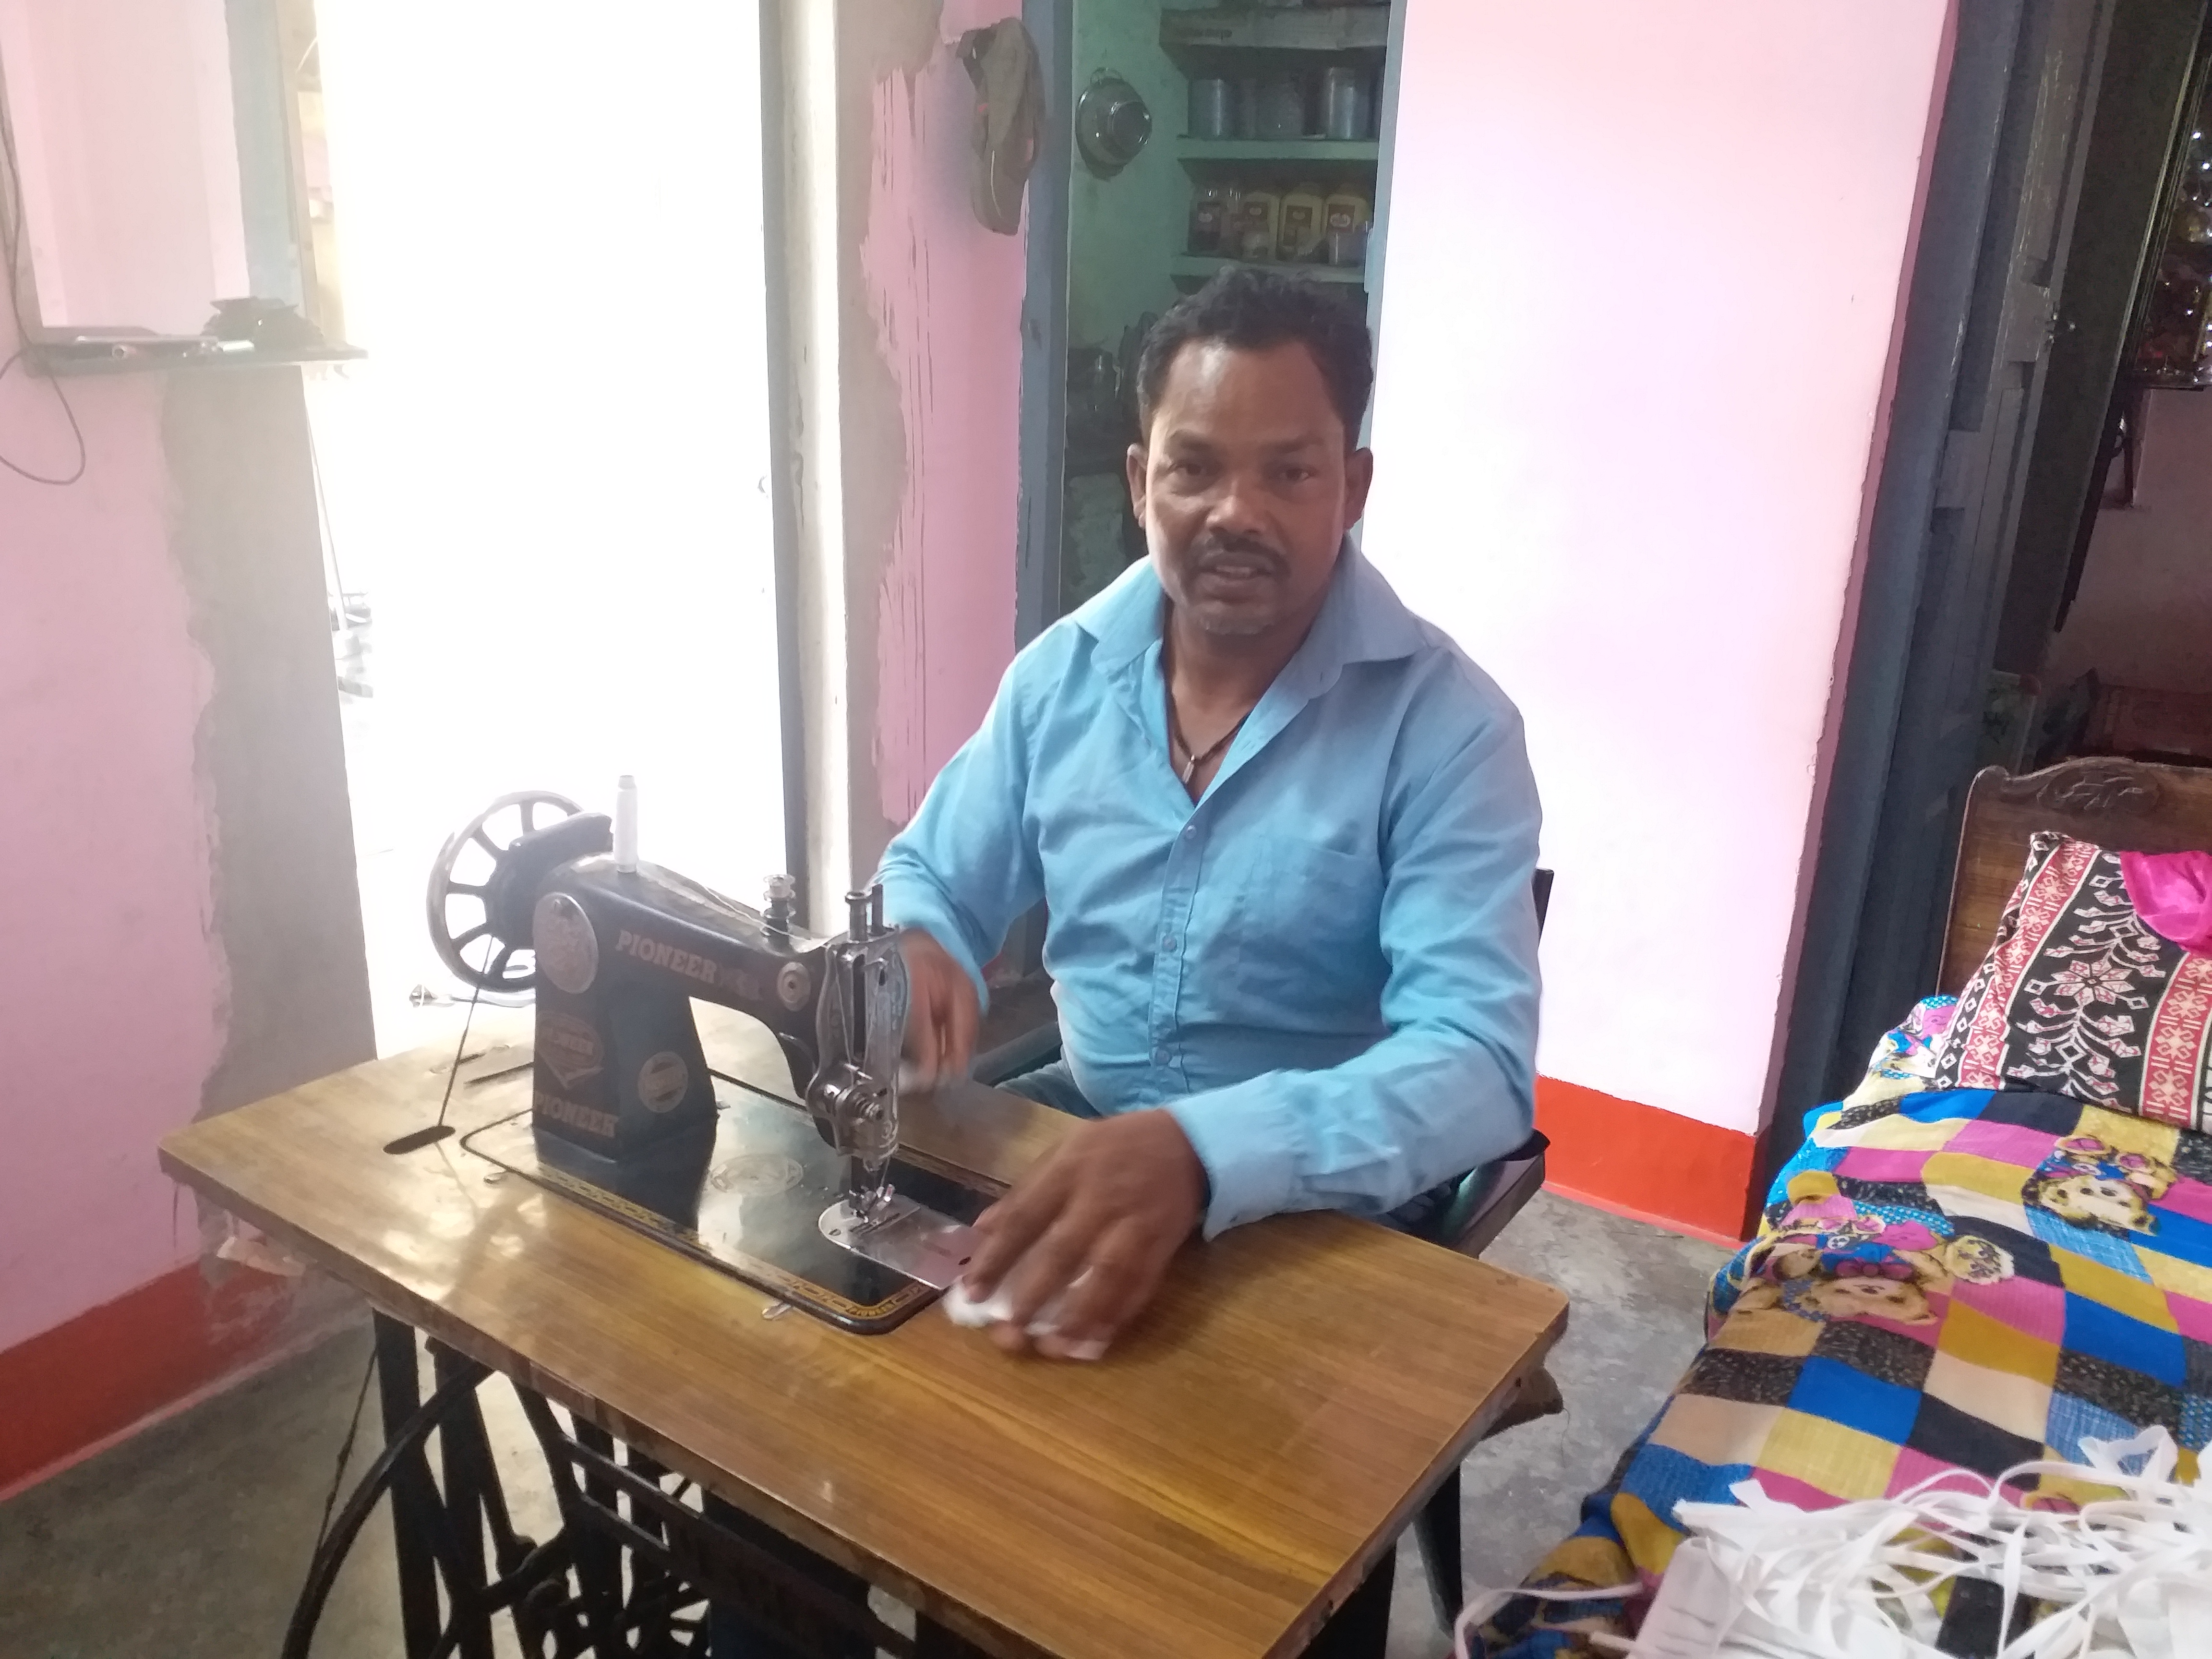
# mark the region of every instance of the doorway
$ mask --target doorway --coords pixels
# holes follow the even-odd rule
[[[313,382],[309,403],[325,508],[362,904],[380,1053],[398,1052],[443,1034],[466,997],[434,957],[425,923],[424,884],[444,838],[498,795],[523,787],[556,790],[592,810],[610,810],[618,774],[638,778],[644,855],[749,902],[787,862],[769,472],[759,20],[754,6],[653,0],[597,16],[589,27],[482,0],[318,0],[319,74],[348,327],[368,358]]]
[[[2160,40],[2157,59],[2109,71],[2112,104],[2084,182],[2082,253],[2060,319],[2070,337],[2053,354],[2068,395],[2039,428],[2023,521],[2007,587],[1991,684],[1990,760],[2027,770],[2077,754],[2111,754],[2185,765],[2212,766],[2212,33],[2191,54],[2178,40]],[[2117,365],[2099,349],[2118,324]],[[2172,87],[2183,82],[2179,128],[2172,120]],[[2155,200],[2146,228],[2141,206],[2148,191]]]
[[[1022,552],[1017,594],[1019,643],[1100,592],[1146,551],[1128,499],[1123,457],[1137,438],[1135,366],[1145,335],[1161,313],[1230,263],[1266,264],[1334,287],[1374,319],[1384,244],[1382,211],[1400,6],[1389,3],[1196,8],[1174,0],[1029,0],[1023,12],[1054,84],[1043,160],[1031,182],[1029,284],[1024,321]]]
[[[2129,537],[2108,506],[2108,476],[2150,483],[2142,365],[2160,283],[2179,280],[2168,252],[2178,226],[2194,234],[2212,284],[2212,198],[2202,221],[2176,217],[2212,174],[2203,147],[2207,9],[2202,0],[2017,0],[1960,11],[1954,66],[1927,190],[1886,453],[1875,490],[1860,604],[1778,1079],[1778,1110],[1762,1145],[1769,1172],[1797,1148],[1802,1108],[1848,1090],[1877,1037],[1933,987],[1964,793],[1982,765],[2025,770],[2079,753],[2145,751],[2098,708],[2091,660],[2113,647],[2088,644],[2088,570],[2113,590],[2135,586],[2146,562],[2115,551]],[[2212,627],[2212,543],[2186,489],[2167,491],[2164,518],[2199,617],[2195,639]],[[2173,465],[2212,471],[2212,422],[2169,418]],[[2196,523],[2197,563],[2180,549]]]

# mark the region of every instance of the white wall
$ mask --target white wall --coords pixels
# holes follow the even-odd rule
[[[1832,686],[1945,37],[1946,0],[1778,6],[1759,0],[1655,7],[1632,0],[1408,0],[1386,258],[1374,441],[1379,471],[1364,545],[1413,605],[1449,629],[1522,706],[1546,807],[1545,860],[1558,873],[1547,934],[1542,1070],[1549,1076],[1736,1130],[1761,1119]]]

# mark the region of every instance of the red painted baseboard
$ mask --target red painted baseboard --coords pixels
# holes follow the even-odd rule
[[[1554,1079],[1539,1078],[1536,1091],[1536,1125],[1552,1142],[1547,1159],[1547,1184],[1601,1207],[1714,1240],[1740,1241],[1754,1204],[1751,1188],[1757,1174],[1755,1138]]]
[[[49,1470],[266,1357],[293,1304],[298,1281],[248,1270],[230,1270],[211,1285],[197,1264],[182,1267],[0,1354],[0,1492],[6,1492],[34,1473]]]

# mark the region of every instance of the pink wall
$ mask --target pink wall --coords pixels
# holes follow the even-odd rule
[[[248,292],[223,0],[0,0],[0,74],[5,74],[27,201],[29,250],[45,320],[52,325],[149,327],[161,331],[196,333],[211,313],[213,299]]]
[[[938,44],[918,74],[894,69],[872,87],[872,161],[860,263],[877,345],[893,377],[904,441],[903,479],[878,595],[875,758],[881,815],[893,827],[908,821],[937,771],[979,724],[1013,648],[1021,310],[1024,288],[1024,238],[989,233],[973,216],[967,190],[974,88],[954,50],[961,33],[1009,15],[1009,0],[946,0],[938,23]]]
[[[0,1351],[192,1260],[199,1250],[196,1216],[155,1168],[154,1143],[193,1115],[221,1046],[222,971],[210,931],[210,824],[195,772],[195,727],[209,692],[208,673],[189,635],[187,596],[170,550],[159,379],[132,376],[70,386],[90,459],[83,479],[68,489],[38,488],[0,470],[0,768],[9,820],[0,877],[0,1078],[7,1148],[0,1161]],[[54,471],[70,452],[48,386],[15,374],[0,384],[0,453]]]
[[[2149,689],[2212,694],[2212,393],[2154,391],[2150,395],[2136,506],[2100,513],[2074,611],[2051,644],[2043,678],[2054,690],[2093,666],[2106,682]]]
[[[1793,8],[1743,0],[1656,9],[1620,0],[1408,0],[1384,276],[1375,438],[1379,471],[1364,545],[1413,605],[1450,630],[1522,708],[1547,813],[1544,858],[1559,873],[1546,943],[1545,1074],[1734,1130],[1762,1119],[1823,737],[1947,22],[1947,0]]]

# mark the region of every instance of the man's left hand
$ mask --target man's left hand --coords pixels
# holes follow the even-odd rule
[[[1029,1346],[1028,1326],[1063,1290],[1067,1292],[1051,1333],[1036,1338],[1038,1351],[1056,1358],[1097,1358],[1121,1328],[1150,1302],[1177,1249],[1190,1237],[1202,1216],[1206,1178],[1194,1151],[1172,1114],[1150,1108],[1079,1125],[975,1224],[981,1242],[963,1281],[976,1300],[988,1300],[1003,1284],[1011,1298],[1009,1318],[990,1328],[993,1339],[1011,1352]]]

